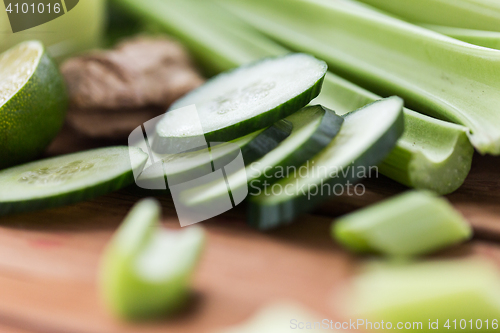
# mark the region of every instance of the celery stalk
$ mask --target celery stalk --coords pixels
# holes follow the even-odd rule
[[[427,254],[461,242],[472,237],[472,228],[456,210],[443,198],[439,198],[429,192],[421,191],[412,191],[340,218],[332,226],[332,234],[335,239],[349,249],[355,252],[372,252],[394,256],[411,256]]]
[[[500,2],[493,0],[394,0],[358,0],[385,11],[403,18],[408,21],[422,23],[465,28],[500,32]]]
[[[150,19],[166,31],[185,43],[210,72],[226,70],[266,56],[283,54],[288,51],[242,22],[235,24],[231,14],[210,3],[173,0],[153,0],[146,2],[135,0],[115,0],[117,4],[121,4],[133,14]],[[407,186],[435,191],[440,194],[446,194],[452,192],[462,185],[470,169],[473,150],[467,138],[467,130],[463,127],[438,120],[406,110],[405,115],[406,129],[396,148],[379,168],[381,173]],[[323,104],[341,114],[353,111],[382,97],[376,95],[332,74],[328,73],[324,81],[322,93],[315,103]],[[168,6],[168,10],[155,10],[161,5]],[[196,10],[210,13],[210,15],[198,15]],[[241,33],[242,38],[238,38],[234,33]],[[204,30],[205,34],[200,34],[199,30]]]
[[[488,31],[478,30],[459,28],[444,26],[425,24],[420,26],[422,26],[426,28],[459,40],[472,44],[489,48],[500,50],[500,32],[492,31]]]
[[[263,32],[293,49],[311,53],[326,61],[334,72],[383,96],[398,95],[404,98],[410,108],[446,120],[466,126],[471,130],[471,141],[480,152],[500,155],[500,113],[498,109],[500,102],[500,51],[482,48],[456,40],[386,15],[365,5],[345,0],[282,0],[250,1],[234,0],[222,2],[231,10]]]
[[[271,55],[276,56],[285,54],[289,51],[268,39],[260,33],[231,15],[224,15],[224,9],[204,1],[195,2],[180,0],[113,0],[120,6],[150,23],[154,22],[157,27],[174,36],[182,42],[187,47],[209,75],[215,74]]]
[[[405,109],[405,132],[395,148],[379,167],[380,172],[390,178],[410,187],[421,189],[428,189],[440,194],[447,194],[453,192],[462,185],[470,170],[474,150],[467,137],[468,130],[464,127],[425,116],[409,109]],[[313,101],[334,110],[341,115],[359,108],[382,98],[376,95],[332,74],[328,73],[324,81],[321,95]]]
[[[134,206],[108,245],[103,256],[101,264],[101,286],[104,298],[109,308],[117,315],[126,319],[142,319],[177,312],[189,298],[188,287],[189,279],[196,265],[204,244],[204,233],[202,229],[190,227],[181,231],[167,230],[159,226],[160,213],[161,207],[155,200],[145,199]]]
[[[363,331],[373,331],[378,324],[378,331],[396,330],[398,323],[407,324],[406,332],[458,332],[495,331],[499,328],[500,308],[500,275],[494,265],[484,261],[468,259],[401,264],[377,263],[365,268],[363,272],[353,279],[344,297],[337,300],[348,318],[359,319],[357,329]],[[385,329],[379,329],[383,319]],[[399,331],[405,327],[400,326]]]

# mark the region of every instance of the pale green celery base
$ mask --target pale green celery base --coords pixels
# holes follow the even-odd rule
[[[407,0],[403,1],[399,0],[359,0],[359,1],[398,16],[412,22],[420,22],[430,24],[493,31],[500,31],[500,3],[495,0],[491,1],[485,0]]]
[[[500,32],[467,29],[444,26],[424,24],[421,24],[422,27],[429,29],[442,34],[468,43],[484,47],[500,50]]]
[[[409,256],[424,255],[467,240],[472,236],[472,228],[464,219],[445,199],[437,197],[429,191],[412,191],[342,217],[333,225],[332,229],[334,238],[349,249],[358,252],[373,252],[395,256]]]
[[[380,172],[390,178],[410,187],[433,190],[439,194],[447,194],[453,192],[462,185],[470,170],[474,150],[467,137],[467,128],[439,120],[405,109],[405,131],[402,138],[398,142],[396,147],[378,168]],[[312,102],[322,104],[334,110],[339,114],[344,114],[381,98],[376,95],[332,74],[328,73],[324,81],[322,93]]]
[[[288,0],[246,1],[239,0],[227,1],[223,4],[244,20],[262,32],[292,49],[310,53],[326,61],[334,72],[383,96],[397,95],[405,99],[408,106],[426,114],[466,126],[471,130],[471,142],[483,154],[500,155],[500,114],[497,109],[500,104],[500,80],[500,53],[496,50],[477,47],[408,23],[382,13],[355,1],[339,0],[293,0],[293,6]]]

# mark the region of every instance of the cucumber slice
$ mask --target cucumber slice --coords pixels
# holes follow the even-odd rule
[[[54,207],[91,199],[96,197],[124,187],[134,182],[133,170],[138,170],[142,169],[147,160],[147,154],[138,148],[120,147],[98,149],[46,159],[0,171],[0,215],[37,210]]]
[[[394,256],[411,256],[427,254],[464,241],[472,237],[472,228],[465,220],[450,204],[446,199],[437,197],[434,193],[425,191],[412,191],[372,206],[342,217],[332,225],[332,235],[338,242],[353,251],[359,253],[372,252]]]
[[[275,181],[284,174],[284,170],[300,166],[327,146],[339,132],[343,123],[344,119],[333,112],[321,106],[309,106],[286,118],[293,126],[292,134],[272,151],[261,159],[242,169],[228,176],[227,181],[220,181],[186,191],[182,200],[190,209],[202,210],[216,202],[220,202],[221,198],[227,196],[228,192],[238,193],[249,184],[248,192],[253,193]],[[227,185],[229,183],[229,192]]]
[[[166,189],[169,185],[174,185],[186,182],[203,176],[213,172],[214,166],[223,166],[230,162],[241,152],[245,165],[249,164],[260,158],[272,150],[281,142],[289,136],[292,131],[293,127],[292,123],[286,120],[281,120],[276,123],[265,130],[261,130],[230,142],[213,145],[209,148],[204,149],[192,152],[177,154],[165,154],[163,155],[152,152],[152,161],[146,165],[145,169],[138,178],[136,182],[139,187],[150,189]]]
[[[379,164],[394,147],[404,129],[403,102],[399,97],[391,97],[373,103],[356,111],[347,114],[340,132],[330,144],[303,167],[305,171],[294,173],[254,196],[249,200],[248,221],[250,225],[263,230],[277,227],[282,224],[290,223],[300,214],[310,210],[323,201],[330,195],[339,192],[335,186],[343,186],[349,183],[358,181],[365,175],[371,172],[371,168]]]
[[[285,56],[267,59],[220,74],[199,88],[188,94],[172,105],[170,109],[156,127],[156,134],[153,143],[153,150],[159,153],[177,153],[188,150],[182,148],[187,147],[204,136],[206,141],[213,142],[226,142],[266,127],[295,112],[307,104],[318,95],[321,89],[322,82],[327,70],[326,63],[306,54],[290,54]],[[181,108],[195,104],[199,120],[186,116]]]
[[[101,287],[104,298],[110,309],[119,316],[128,319],[138,319],[173,313],[180,309],[187,302],[189,279],[197,263],[205,242],[205,236],[203,230],[198,227],[192,227],[177,231],[160,228],[159,224],[161,209],[159,203],[152,199],[145,199],[135,205],[124,221],[107,247],[103,256],[101,264]]]

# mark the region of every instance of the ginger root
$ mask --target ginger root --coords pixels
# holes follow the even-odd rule
[[[98,51],[68,60],[62,65],[61,70],[66,81],[70,98],[70,108],[68,112],[68,124],[80,133],[93,138],[120,139],[127,138],[131,131],[144,122],[164,112],[172,102],[202,84],[204,80],[194,67],[189,56],[182,46],[173,40],[162,37],[145,37],[141,36],[125,41],[112,50]]]

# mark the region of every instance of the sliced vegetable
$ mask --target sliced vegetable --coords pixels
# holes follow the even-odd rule
[[[163,155],[152,152],[150,160],[136,182],[141,187],[149,189],[166,189],[168,184],[177,184],[189,181],[203,176],[212,172],[214,165],[225,165],[231,161],[241,152],[246,166],[260,158],[278,146],[278,144],[288,137],[292,131],[293,126],[289,121],[281,120],[276,123],[265,130],[261,130],[227,143],[223,143],[216,145],[212,144],[210,148],[179,154],[169,154]],[[157,185],[164,185],[160,187]]]
[[[313,106],[304,108],[286,119],[294,126],[291,135],[279,144],[276,148],[259,160],[254,162],[244,169],[239,170],[228,176],[227,180],[214,182],[191,189],[184,194],[183,199],[186,206],[202,210],[218,201],[230,192],[236,193],[249,185],[248,192],[253,193],[274,182],[285,175],[287,171],[298,167],[324,149],[340,131],[344,119],[338,116],[332,111],[319,106]]]
[[[353,280],[345,296],[337,300],[348,318],[360,318],[358,330],[370,330],[370,323],[383,321],[384,329],[391,329],[384,325],[392,323],[392,330],[396,329],[397,323],[408,323],[405,330],[417,332],[422,331],[472,332],[484,330],[495,331],[498,327],[498,319],[500,315],[500,276],[493,264],[479,260],[465,260],[431,261],[409,264],[397,264],[379,263],[368,268]]]
[[[340,218],[332,226],[332,235],[340,243],[352,251],[361,253],[372,252],[395,256],[411,256],[427,254],[464,241],[472,237],[472,228],[464,219],[449,203],[446,199],[438,197],[430,192],[420,191],[412,191]]]
[[[160,153],[177,153],[187,150],[183,149],[202,136],[209,142],[224,142],[237,138],[268,126],[297,111],[308,103],[319,94],[327,68],[324,62],[305,54],[292,54],[281,57],[264,59],[256,63],[240,67],[232,71],[220,74],[174,103],[156,127],[156,134],[153,144],[153,150]],[[192,119],[184,114],[183,108],[195,104],[199,119]]]
[[[249,22],[262,31],[293,49],[309,52],[325,60],[334,72],[383,96],[398,95],[404,98],[409,107],[421,112],[466,126],[472,131],[471,142],[481,153],[500,154],[500,113],[496,111],[500,103],[500,80],[500,51],[476,47],[394,18],[353,1],[337,0],[297,0],[241,1],[222,1],[243,19]]]
[[[464,127],[432,118],[405,108],[405,131],[394,149],[379,166],[379,172],[407,186],[419,189],[428,189],[440,194],[447,194],[453,192],[462,185],[470,171],[474,150],[468,139],[468,130]],[[341,115],[357,109],[380,98],[380,97],[328,72],[325,78],[321,95],[313,101],[334,109]]]
[[[29,161],[41,154],[58,133],[64,121],[68,99],[64,81],[56,65],[46,52],[42,44],[36,41],[30,41],[18,45],[0,55],[0,169]]]
[[[171,314],[183,307],[189,298],[189,281],[199,259],[205,240],[204,232],[201,228],[191,227],[179,231],[169,230],[160,227],[159,222],[161,211],[160,205],[155,200],[145,199],[134,206],[108,245],[103,256],[101,264],[101,287],[104,299],[109,308],[118,316],[128,319],[140,319]]]
[[[404,127],[403,110],[403,101],[396,97],[393,97],[378,101],[363,108],[345,115],[345,121],[339,133],[327,147],[300,168],[300,172],[293,172],[286,178],[276,183],[250,198],[248,212],[248,221],[250,225],[260,229],[269,229],[291,222],[300,214],[310,210],[330,196],[344,193],[344,187],[349,184],[369,175],[373,167],[380,163],[393,148],[403,132]]]
[[[81,152],[42,160],[0,171],[0,215],[37,210],[65,205],[91,199],[124,187],[134,182],[133,172],[142,169],[147,160],[147,154],[138,148],[118,147],[110,147]]]
[[[184,45],[188,48],[209,75],[217,74],[223,71],[259,60],[265,57],[283,55],[289,53],[289,51],[268,39],[260,33],[240,20],[227,14],[224,9],[208,1],[174,0],[115,0],[115,3],[121,6],[132,14],[141,18],[149,24],[155,24],[162,30],[182,41]]]
[[[475,30],[469,29],[451,27],[445,26],[433,25],[425,24],[427,25],[422,25],[423,27],[437,32],[462,41],[472,44],[489,48],[496,49],[500,50],[500,32],[494,31]]]
[[[404,1],[398,0],[358,0],[360,1],[401,17],[412,22],[433,24],[447,26],[500,32],[500,3],[495,0],[408,0]]]
[[[322,322],[320,316],[303,307],[302,305],[285,302],[280,302],[268,305],[259,310],[256,314],[246,321],[236,326],[214,331],[213,333],[284,333],[295,332],[301,327],[309,332],[319,332],[324,331],[325,326],[318,327],[315,323]]]

